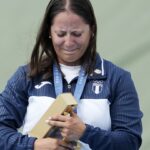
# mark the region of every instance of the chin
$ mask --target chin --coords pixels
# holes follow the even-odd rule
[[[65,65],[72,66],[80,65],[79,61],[74,61],[72,60],[68,61],[68,60],[64,62]]]

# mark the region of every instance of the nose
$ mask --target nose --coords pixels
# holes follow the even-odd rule
[[[67,34],[65,38],[65,44],[66,48],[69,48],[73,46],[74,45],[74,41],[72,36],[69,34]]]

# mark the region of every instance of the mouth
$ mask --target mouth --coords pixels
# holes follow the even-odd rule
[[[64,52],[69,53],[73,53],[79,50],[80,49],[76,48],[74,49],[63,49]]]
[[[69,49],[65,48],[62,50],[67,51],[74,51],[78,49],[79,48],[75,48]]]

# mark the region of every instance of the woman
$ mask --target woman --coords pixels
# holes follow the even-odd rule
[[[57,150],[74,149],[72,141],[79,141],[81,150],[138,150],[141,144],[141,134],[142,130],[141,121],[142,114],[139,108],[139,103],[138,98],[130,73],[116,66],[110,62],[101,58],[96,52],[96,41],[97,27],[93,9],[89,0],[51,0],[47,7],[43,21],[41,25],[33,51],[29,65],[21,66],[9,81],[5,89],[0,96],[0,149],[7,150],[50,150],[59,149]],[[46,123],[60,128],[60,133],[63,139],[67,140],[67,143],[59,138],[54,138],[50,137],[41,139],[37,139],[34,137],[29,137],[28,133],[34,126],[52,103],[58,95],[66,92],[71,92],[78,102],[76,113],[72,112],[71,116],[66,116],[58,115],[47,118]],[[23,133],[16,132],[19,127],[23,126]]]

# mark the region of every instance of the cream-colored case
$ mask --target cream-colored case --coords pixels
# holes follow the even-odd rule
[[[58,96],[54,102],[42,117],[32,130],[28,133],[29,135],[30,136],[40,138],[46,137],[48,135],[49,131],[53,129],[53,127],[44,122],[49,118],[49,117],[57,114],[61,114],[66,115],[66,114],[71,112],[74,106],[75,108],[77,104],[77,103],[75,99],[72,95],[71,93],[63,93]]]

